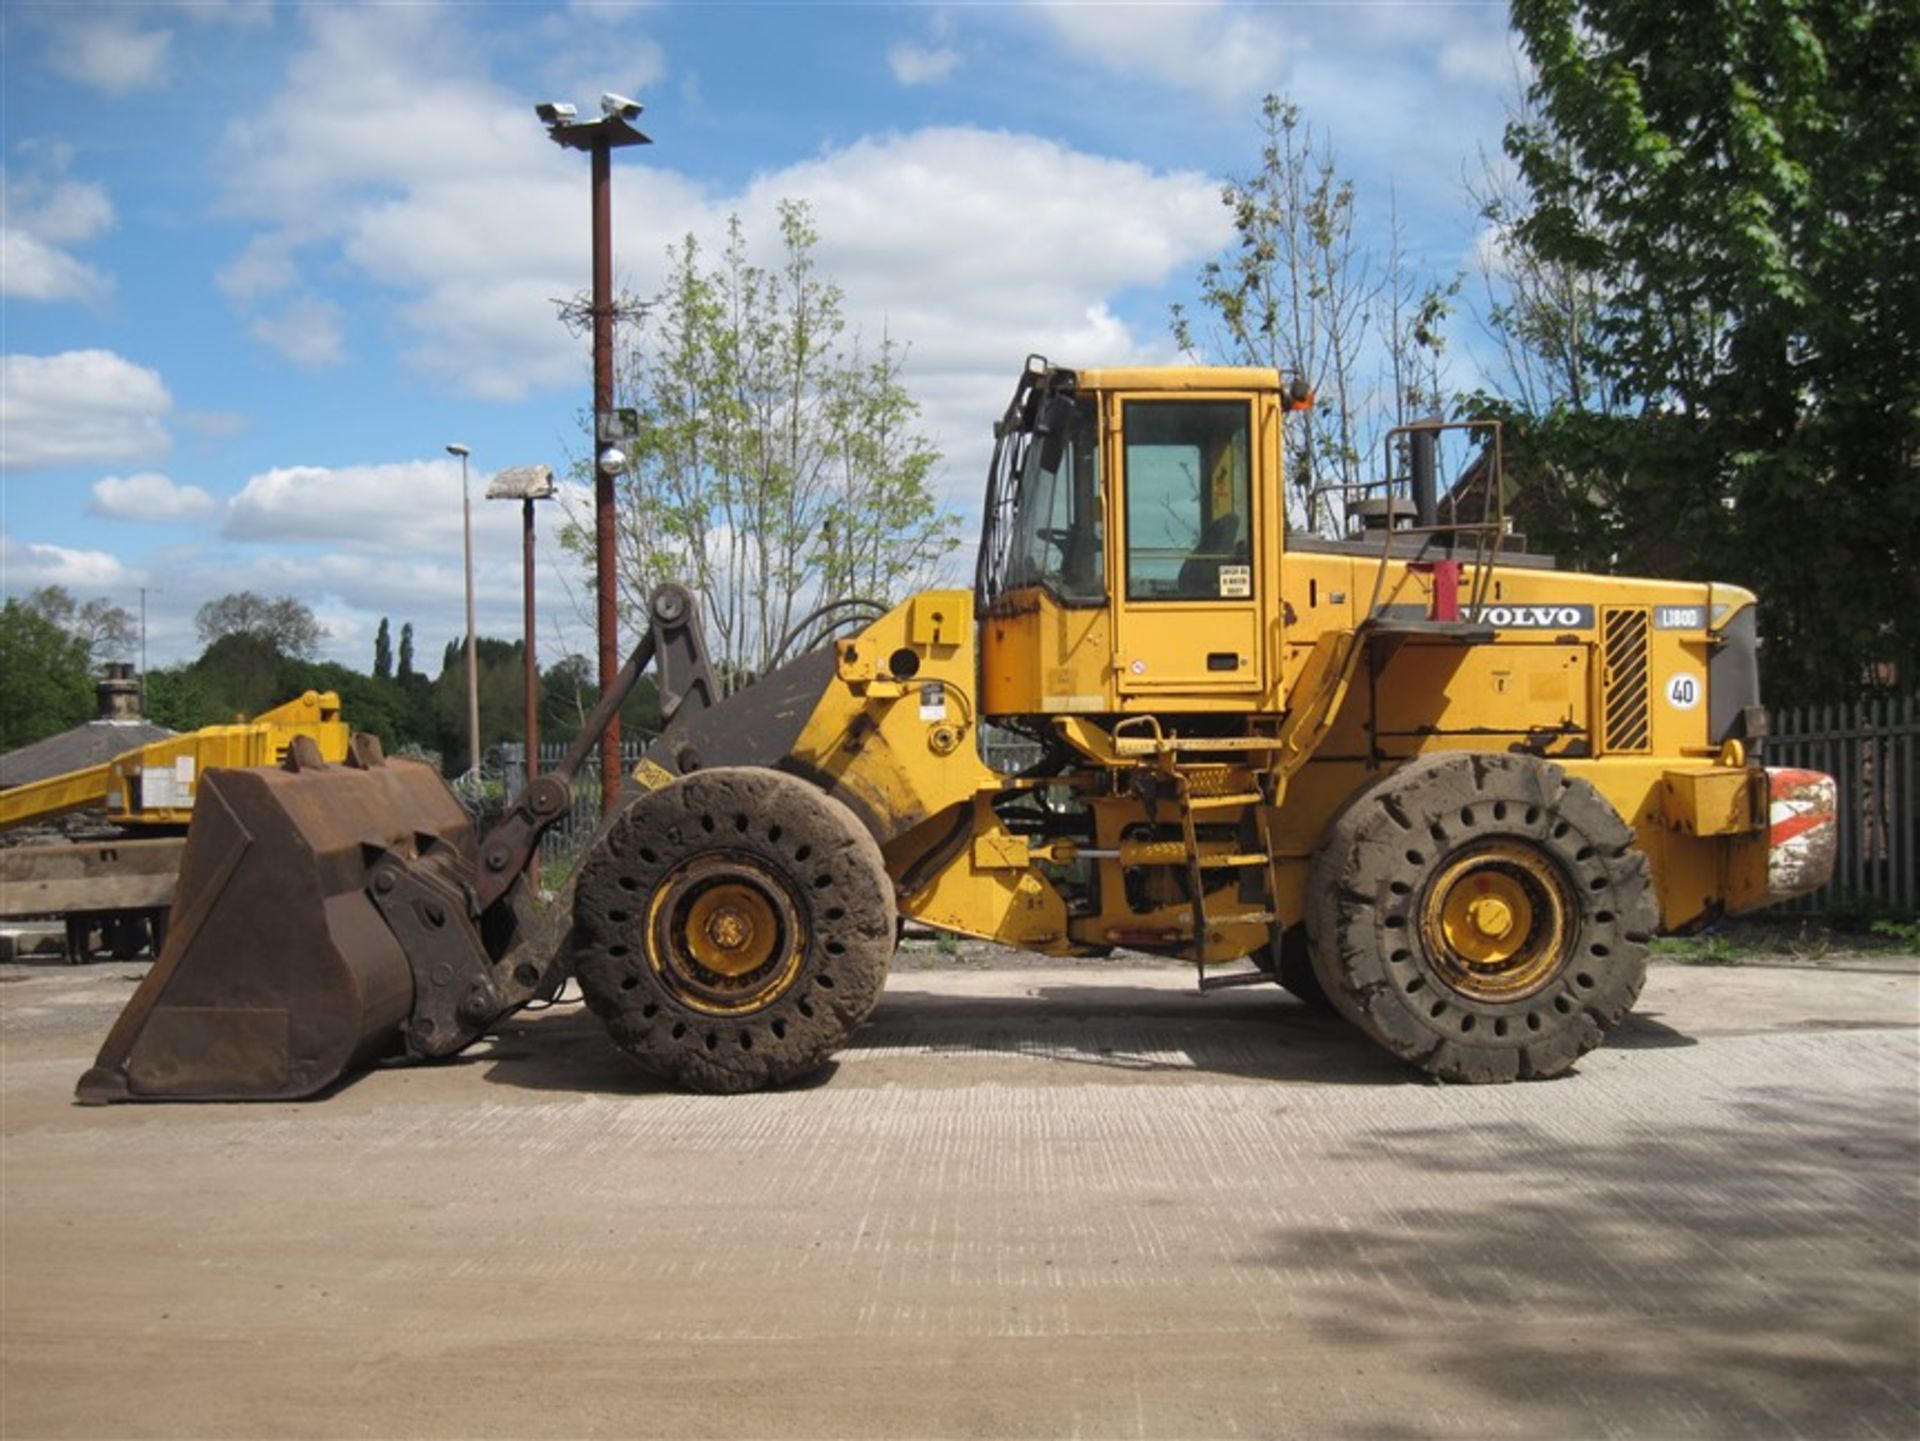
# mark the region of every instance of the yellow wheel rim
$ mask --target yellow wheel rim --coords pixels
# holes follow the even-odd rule
[[[1421,917],[1422,938],[1440,980],[1465,997],[1488,1002],[1508,1001],[1531,995],[1550,983],[1566,960],[1573,927],[1574,905],[1571,893],[1557,866],[1531,846],[1511,842],[1489,842],[1455,856],[1436,875],[1427,890]]]
[[[693,899],[686,914],[684,944],[699,964],[716,973],[736,980],[766,965],[778,941],[779,922],[765,893],[739,882],[721,882],[702,891]]]
[[[755,858],[718,854],[691,858],[672,871],[655,890],[647,914],[648,960],[665,988],[687,1007],[711,1014],[738,1015],[764,1009],[786,993],[800,972],[807,947],[806,930],[787,884]]]

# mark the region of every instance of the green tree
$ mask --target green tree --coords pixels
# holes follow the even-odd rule
[[[1770,691],[1776,699],[1839,699],[1873,687],[1920,683],[1920,303],[1920,5],[1913,0],[1795,0],[1681,9],[1633,0],[1514,0],[1513,17],[1535,71],[1530,113],[1510,125],[1506,143],[1529,191],[1512,233],[1530,258],[1581,277],[1592,315],[1581,366],[1620,399],[1607,409],[1554,396],[1518,410],[1517,454],[1530,477],[1556,476],[1623,569],[1705,572],[1759,592]]]
[[[250,635],[267,642],[277,651],[288,656],[311,658],[326,633],[308,606],[292,597],[268,599],[248,590],[220,596],[203,604],[196,613],[195,624],[202,641],[209,644],[229,636]]]
[[[546,669],[541,676],[540,732],[542,743],[569,743],[574,740],[599,699],[593,664],[586,656],[570,654]],[[622,741],[642,740],[659,733],[661,722],[657,680],[650,672],[641,676],[621,709]]]
[[[919,408],[902,382],[903,350],[885,335],[878,352],[868,361],[856,341],[828,403],[833,437],[829,465],[831,486],[809,561],[817,568],[823,595],[834,598],[858,597],[889,601],[928,583],[960,543],[958,515],[941,507],[930,483],[939,456],[916,430]]]
[[[8,598],[0,608],[0,691],[0,752],[9,751],[86,722],[92,712],[91,658],[85,639],[64,629],[33,603]]]
[[[62,630],[82,641],[87,649],[90,665],[96,666],[109,659],[123,659],[133,652],[139,635],[133,615],[125,609],[100,596],[80,603],[62,586],[49,586],[35,590],[27,599],[27,605]]]
[[[405,682],[415,678],[414,659],[415,659],[413,629],[411,622],[407,622],[402,625],[398,656],[398,665],[396,676],[400,681]]]
[[[177,731],[186,732],[210,725],[228,723],[233,719],[233,711],[221,707],[202,682],[193,666],[189,665],[149,670],[144,679],[145,696],[144,700],[145,714],[150,721]]]
[[[189,667],[193,681],[217,712],[207,723],[225,723],[254,716],[281,703],[306,689],[288,677],[288,659],[268,636],[252,631],[240,631],[216,637]]]
[[[393,675],[393,656],[389,622],[384,615],[380,620],[375,640],[373,670],[372,675],[381,680],[391,679]]]
[[[901,380],[905,349],[888,337],[874,358],[847,334],[840,289],[817,272],[813,220],[805,205],[789,201],[780,206],[780,256],[772,269],[752,263],[741,223],[731,221],[725,251],[711,264],[692,235],[670,250],[667,285],[652,307],[648,329],[621,359],[622,390],[642,422],[620,485],[618,546],[622,613],[637,618],[654,586],[667,579],[685,582],[700,598],[716,670],[723,686],[763,670],[775,645],[806,611],[854,586],[884,601],[918,580],[957,544],[957,520],[940,505],[929,482],[937,457],[917,428],[918,409]],[[592,569],[594,548],[589,527],[575,523],[561,537]]]
[[[522,643],[481,636],[475,639],[478,683],[477,689],[481,755],[504,741],[520,739],[524,728],[525,679]],[[442,669],[432,688],[432,706],[439,748],[444,757],[467,757],[467,666],[464,642],[448,642],[444,653]]]
[[[1458,280],[1433,283],[1408,264],[1396,210],[1391,210],[1380,247],[1366,242],[1357,188],[1341,169],[1329,137],[1315,131],[1296,104],[1270,93],[1259,110],[1260,162],[1256,171],[1227,181],[1220,198],[1233,219],[1234,239],[1229,252],[1204,264],[1199,275],[1199,313],[1175,304],[1171,316],[1173,336],[1184,352],[1220,363],[1274,368],[1314,389],[1315,405],[1289,418],[1284,434],[1286,472],[1294,492],[1293,519],[1311,529],[1339,516],[1339,508],[1318,492],[1378,479],[1380,443],[1387,427],[1434,408],[1442,388],[1443,329]]]

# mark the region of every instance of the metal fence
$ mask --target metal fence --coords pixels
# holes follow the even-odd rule
[[[572,786],[573,803],[567,815],[545,832],[540,843],[542,867],[567,866],[588,839],[598,823],[600,811],[600,776],[597,749],[576,774]],[[503,796],[514,796],[526,783],[523,745],[508,742],[497,749]],[[621,749],[622,773],[630,773],[653,738],[650,734],[631,738],[623,735]],[[566,742],[542,742],[539,747],[539,769],[543,775],[557,769],[569,749]]]
[[[1786,908],[1800,914],[1826,911],[1920,913],[1920,706],[1912,697],[1850,704],[1773,709],[1765,755],[1769,765],[1807,768],[1833,775],[1837,783],[1840,829],[1834,879],[1825,889]]]

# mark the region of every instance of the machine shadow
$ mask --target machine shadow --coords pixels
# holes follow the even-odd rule
[[[1089,981],[1085,984],[1043,984],[1025,996],[963,996],[903,988],[887,991],[877,1011],[840,1052],[853,1080],[862,1063],[904,1055],[951,1059],[951,1064],[1017,1062],[1160,1077],[1173,1084],[1198,1075],[1301,1084],[1352,1086],[1428,1085],[1430,1077],[1388,1055],[1339,1017],[1314,1009],[1276,987],[1209,997],[1155,987]],[[598,1019],[576,1004],[518,1016],[497,1027],[490,1045],[451,1062],[479,1066],[489,1083],[536,1090],[641,1095],[670,1090],[648,1076],[613,1045]],[[1629,1017],[1608,1043],[1633,1048],[1688,1046],[1695,1041],[1656,1020]],[[841,1068],[836,1061],[788,1090],[831,1085]]]

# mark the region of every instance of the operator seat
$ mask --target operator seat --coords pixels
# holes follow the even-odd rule
[[[1213,598],[1219,595],[1219,569],[1222,563],[1240,563],[1248,557],[1247,544],[1240,534],[1241,516],[1236,512],[1224,512],[1207,523],[1192,554],[1183,562],[1177,576],[1177,594],[1183,598]]]

